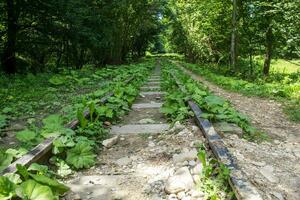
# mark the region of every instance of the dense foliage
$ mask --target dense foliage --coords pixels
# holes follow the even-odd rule
[[[162,4],[160,0],[125,0],[121,1],[91,0],[58,1],[56,0],[44,1],[26,0],[6,0],[0,2],[0,53],[2,62],[2,68],[5,72],[12,73],[23,71],[41,72],[48,69],[53,70],[64,67],[71,68],[80,68],[85,64],[90,63],[100,65],[108,63],[119,64],[129,58],[133,58],[143,56],[148,45],[154,38],[160,29],[159,18],[158,14],[162,8]]]
[[[191,61],[210,62],[227,64],[231,63],[231,71],[236,72],[254,71],[254,56],[259,55],[265,55],[263,70],[260,70],[267,76],[269,72],[271,59],[277,57],[289,59],[294,58],[299,58],[300,54],[300,36],[299,32],[300,26],[300,0],[293,1],[289,0],[282,1],[258,0],[249,0],[243,1],[239,0],[229,1],[230,0],[223,1],[219,0],[205,1],[195,0],[191,1],[183,0],[169,1],[169,6],[171,11],[169,23],[171,29],[168,33],[169,37],[174,47],[175,51],[183,53]],[[239,62],[233,66],[233,59],[239,58]],[[232,53],[236,54],[235,58],[232,57]],[[242,63],[246,59],[247,63]]]

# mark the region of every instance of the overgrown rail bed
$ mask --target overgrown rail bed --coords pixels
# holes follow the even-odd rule
[[[105,92],[100,90],[87,95],[82,104],[73,115],[77,118],[65,126],[58,115],[51,115],[43,121],[44,127],[40,130],[27,130],[19,133],[19,137],[24,139],[21,144],[22,148],[35,146],[37,133],[48,139],[24,157],[18,150],[9,149],[1,158],[1,164],[7,164],[7,160],[22,157],[3,172],[10,173],[1,177],[0,185],[10,185],[2,195],[6,198],[14,197],[23,198],[28,194],[26,188],[35,186],[34,192],[45,190],[39,194],[41,199],[44,194],[48,199],[59,198],[68,200],[80,197],[82,199],[90,198],[99,199],[126,198],[133,199],[153,199],[157,198],[166,199],[264,199],[266,195],[254,187],[243,169],[239,168],[235,158],[208,120],[234,123],[243,129],[245,139],[252,141],[260,141],[261,137],[259,132],[251,126],[247,118],[232,108],[228,102],[210,93],[206,88],[183,73],[176,66],[165,59],[159,59],[139,66],[126,72],[127,76],[123,77],[121,81],[112,80]],[[146,81],[152,70],[152,76]],[[69,186],[73,192],[67,192]],[[196,117],[193,123],[192,117]],[[65,183],[67,187],[59,182]]]

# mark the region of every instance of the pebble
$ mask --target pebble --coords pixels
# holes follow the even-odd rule
[[[115,136],[115,137],[108,139],[104,140],[102,143],[102,145],[106,147],[106,148],[110,148],[118,142],[119,138],[119,136]]]
[[[191,174],[193,175],[197,175],[202,173],[203,167],[201,163],[199,163],[191,169]]]
[[[150,147],[155,147],[156,146],[154,142],[152,141],[150,141],[148,145]]]
[[[177,195],[177,198],[181,200],[182,199],[186,196],[185,192],[181,191],[183,192],[179,192]]]
[[[171,194],[168,196],[168,200],[177,200],[177,198],[176,194]]]
[[[173,157],[173,161],[175,164],[178,163],[186,161],[191,160],[197,159],[197,151],[198,150],[194,149],[190,151],[187,149],[183,149],[183,152],[179,154],[174,154]]]
[[[188,163],[190,167],[191,166],[192,167],[196,165],[196,162],[194,160],[190,160]]]
[[[194,182],[192,177],[189,171],[188,167],[183,167],[179,169],[178,169],[173,176],[169,177],[165,185],[165,189],[166,193],[170,194],[174,194],[179,192],[191,189],[194,187]]]
[[[264,167],[263,166],[260,170],[260,173],[271,182],[273,183],[277,183],[279,181],[277,177],[275,176],[274,175],[274,170],[273,166],[268,165]]]
[[[132,161],[132,159],[128,157],[125,157],[121,158],[116,161],[115,160],[115,164],[117,164],[119,166],[123,166],[123,168],[127,165],[131,163]]]
[[[205,194],[204,193],[200,191],[192,190],[191,193],[191,197],[196,198],[201,198],[205,196]]]

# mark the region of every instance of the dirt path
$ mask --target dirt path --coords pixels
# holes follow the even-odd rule
[[[185,126],[177,123],[175,127],[169,130],[169,125],[163,115],[159,111],[162,101],[163,95],[160,91],[160,71],[159,67],[142,89],[140,96],[136,101],[131,112],[123,118],[122,123],[112,127],[111,132],[113,138],[107,147],[98,156],[98,162],[96,166],[83,172],[79,172],[72,178],[66,182],[71,188],[73,192],[66,199],[79,199],[110,200],[115,199],[130,200],[167,199],[200,200],[204,199],[204,193],[195,190],[195,183],[199,176],[201,169],[200,163],[197,159],[197,152],[196,148],[197,143],[203,143],[204,139],[199,129],[191,123]]]
[[[211,91],[217,95],[225,98],[229,100],[233,105],[236,109],[250,117],[253,125],[267,133],[272,139],[283,141],[291,142],[300,143],[300,124],[294,123],[289,121],[282,108],[282,104],[273,100],[271,100],[255,97],[249,97],[236,93],[227,91],[197,75],[188,70],[181,68],[194,79],[200,81],[206,85],[209,89]]]
[[[272,100],[263,99],[255,97],[248,97],[235,93],[226,91],[219,87],[207,81],[203,78],[181,67],[184,71],[194,79],[201,82],[205,85],[215,94],[223,97],[230,101],[236,109],[250,117],[253,125],[267,133],[273,139],[270,143],[266,142],[258,145],[239,138],[235,135],[225,135],[224,140],[229,149],[236,158],[240,167],[247,175],[249,179],[260,191],[264,199],[277,200],[295,200],[300,198],[300,125],[289,121],[283,112],[281,104]]]

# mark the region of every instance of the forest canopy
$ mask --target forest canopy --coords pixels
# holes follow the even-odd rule
[[[63,67],[72,68],[79,68],[88,63],[97,65],[122,63],[125,59],[143,56],[149,43],[160,30],[160,26],[158,18],[162,8],[162,3],[158,0],[76,0],[69,1],[65,0],[49,0],[45,1],[35,0],[6,0],[0,2],[0,49],[2,68],[6,73],[13,73],[23,71],[41,72],[47,69],[55,69]]]
[[[114,1],[100,0],[78,0],[66,1],[50,0],[46,1],[26,0],[7,0],[0,3],[0,43],[1,65],[2,71],[9,73],[24,72],[29,71],[35,73],[47,70],[57,71],[62,68],[80,68],[86,64],[93,64],[97,66],[102,66],[106,64],[118,64],[144,56],[147,49],[153,53],[173,52],[183,54],[191,62],[211,63],[224,64],[230,67],[231,71],[244,73],[248,70],[253,70],[253,61],[256,56],[264,56],[264,65],[262,71],[265,76],[269,74],[271,59],[276,58],[292,59],[300,57],[300,0],[245,0],[213,0],[209,1],[197,0],[129,0]]]

